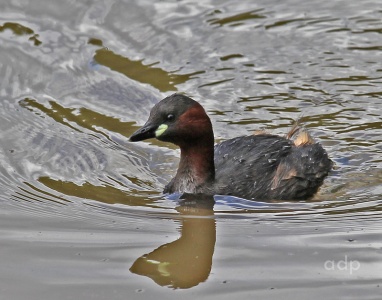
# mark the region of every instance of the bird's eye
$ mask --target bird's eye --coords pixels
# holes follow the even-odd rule
[[[175,118],[176,117],[172,114],[168,114],[167,117],[167,121],[173,121]]]

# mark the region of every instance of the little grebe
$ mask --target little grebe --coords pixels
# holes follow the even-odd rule
[[[243,136],[227,140],[214,146],[214,135],[210,119],[201,105],[192,99],[180,94],[174,94],[158,102],[152,109],[148,120],[144,126],[138,130],[130,137],[130,141],[139,141],[155,137],[159,140],[173,143],[179,146],[181,150],[180,162],[176,175],[164,189],[165,194],[177,192],[184,193],[215,195],[231,195],[248,199],[265,200],[269,199],[292,200],[308,199],[314,195],[331,169],[333,164],[326,152],[319,143],[314,142],[307,132],[302,131],[293,142],[291,138],[299,129],[296,125],[285,138],[265,133]]]

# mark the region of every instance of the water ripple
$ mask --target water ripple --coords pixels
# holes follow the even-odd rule
[[[96,2],[87,7],[77,3],[69,8],[62,4],[63,14],[59,15],[49,7],[38,5],[40,10],[29,17],[11,13],[0,22],[0,36],[4,42],[0,68],[3,78],[0,84],[2,141],[0,182],[3,192],[2,199],[43,210],[51,206],[78,209],[85,213],[93,210],[116,215],[152,214],[176,216],[178,203],[160,196],[164,185],[174,174],[179,154],[175,147],[155,141],[137,144],[127,143],[127,137],[145,121],[151,107],[167,92],[181,90],[199,100],[211,115],[217,138],[221,140],[264,128],[278,134],[284,134],[296,119],[300,119],[315,138],[323,144],[337,165],[318,196],[310,202],[268,203],[246,201],[242,199],[216,198],[215,215],[220,218],[238,217],[308,222],[310,217],[323,222],[342,218],[351,220],[364,214],[374,220],[380,215],[381,153],[381,67],[379,58],[380,10],[358,9],[356,3],[339,8],[338,3],[326,3],[313,12],[306,3],[293,8],[286,3],[277,2],[256,4],[208,1],[204,3],[185,3],[183,7],[173,4],[148,6],[144,3],[117,3],[110,5]],[[7,6],[8,11],[20,12],[14,4]],[[69,16],[78,12],[78,18],[72,23]],[[25,3],[25,10],[32,9]]]

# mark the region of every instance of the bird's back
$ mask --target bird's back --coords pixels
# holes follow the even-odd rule
[[[303,143],[297,145],[289,139],[275,135],[265,134],[238,137],[225,141],[215,146],[215,161],[216,177],[214,188],[215,194],[230,195],[238,196],[243,198],[260,200],[271,199],[284,199],[297,200],[310,198],[315,194],[332,167],[332,162],[328,157],[325,150],[317,143]]]

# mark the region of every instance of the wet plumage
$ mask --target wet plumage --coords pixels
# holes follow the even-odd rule
[[[209,118],[199,103],[183,95],[175,94],[164,99],[155,105],[146,124],[131,136],[130,141],[138,141],[155,137],[160,140],[171,142],[181,147],[181,158],[177,173],[170,183],[164,189],[165,193],[183,192],[192,193],[231,195],[249,199],[263,200],[272,199],[297,200],[311,198],[317,191],[332,168],[332,162],[325,151],[319,143],[314,142],[307,132],[303,131],[299,132],[299,127],[293,127],[287,137],[283,137],[265,133],[238,137],[227,140],[214,146],[214,140],[212,126]]]

